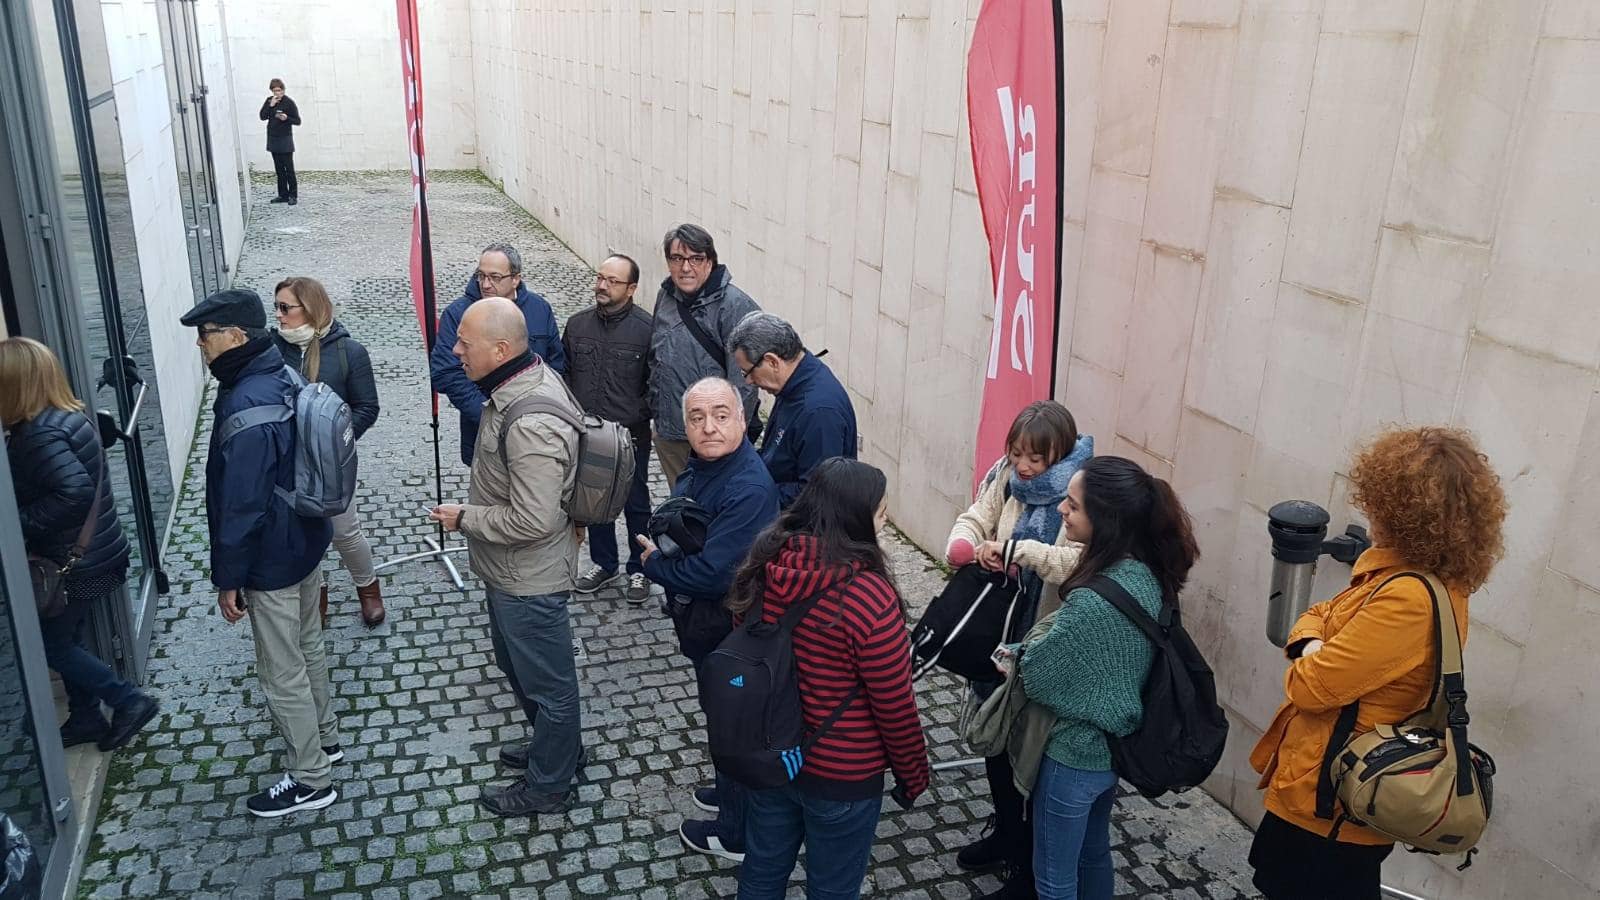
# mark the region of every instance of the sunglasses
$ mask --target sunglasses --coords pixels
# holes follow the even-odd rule
[[[274,305],[279,314],[287,315],[291,310],[304,309],[303,305],[292,305],[280,302],[274,303]]]

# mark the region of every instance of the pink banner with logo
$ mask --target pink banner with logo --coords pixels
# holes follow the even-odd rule
[[[994,325],[990,341],[974,461],[974,491],[993,462],[1006,452],[1005,437],[1013,418],[1028,403],[1053,396],[1060,272],[1062,144],[1059,19],[1054,0],[983,0],[968,57],[967,97],[975,178],[991,257]]]
[[[412,297],[427,349],[431,352],[435,341],[437,326],[436,302],[426,197],[427,188],[423,131],[423,102],[419,47],[420,39],[415,0],[396,0],[396,5],[407,131],[413,190],[413,223],[410,258],[410,277]],[[437,394],[433,400],[437,412]]]

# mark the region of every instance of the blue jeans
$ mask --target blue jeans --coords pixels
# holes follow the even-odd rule
[[[581,751],[581,710],[566,593],[519,596],[488,588],[488,602],[491,636],[496,662],[506,675],[514,694],[527,715],[533,735],[528,747],[527,783],[535,792],[564,793],[571,788]]]
[[[99,702],[114,708],[133,697],[137,691],[134,685],[122,679],[104,662],[86,649],[81,638],[89,602],[71,602],[61,614],[40,622],[47,664],[60,675],[68,698],[70,716],[101,716]]]
[[[635,459],[634,473],[624,508],[624,519],[627,527],[628,543],[630,548],[626,571],[630,574],[642,572],[641,555],[642,549],[634,536],[646,532],[651,513],[648,479],[650,452],[650,432],[632,434]],[[589,527],[588,534],[591,561],[606,572],[616,572],[619,564],[619,554],[614,522]]]
[[[1118,780],[1114,772],[1081,770],[1060,764],[1047,756],[1042,760],[1033,795],[1032,812],[1034,819],[1034,864],[1037,892],[1041,900],[1112,900],[1113,878],[1110,851],[1110,817]]]
[[[809,900],[852,900],[859,896],[868,865],[882,803],[878,796],[856,801],[829,800],[810,795],[793,785],[748,792],[745,858],[740,870],[737,900],[782,900],[802,842],[806,849],[806,895]]]

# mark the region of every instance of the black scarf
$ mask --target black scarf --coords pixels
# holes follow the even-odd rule
[[[242,370],[258,356],[272,346],[271,335],[263,335],[256,338],[250,339],[244,344],[224,352],[212,360],[209,365],[210,371],[224,389],[231,388],[237,381]]]
[[[512,377],[535,363],[537,359],[530,350],[525,349],[521,354],[508,360],[483,378],[473,381],[485,397],[491,396],[496,389]]]

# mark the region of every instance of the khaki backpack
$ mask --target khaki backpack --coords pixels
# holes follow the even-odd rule
[[[629,431],[620,424],[585,413],[560,376],[550,375],[565,394],[567,403],[536,394],[520,398],[509,405],[500,419],[499,446],[503,451],[506,434],[514,421],[527,414],[542,413],[552,415],[578,432],[575,485],[572,494],[563,504],[563,509],[576,526],[608,525],[614,523],[623,510],[632,482],[635,466],[634,446]]]
[[[1435,613],[1434,639],[1436,666],[1434,686],[1427,706],[1398,724],[1378,724],[1374,730],[1351,737],[1359,702],[1344,707],[1331,738],[1318,787],[1317,816],[1336,820],[1331,838],[1346,819],[1361,824],[1421,853],[1468,853],[1460,868],[1465,870],[1491,816],[1494,763],[1488,755],[1468,742],[1466,700],[1459,633],[1448,591],[1435,575],[1407,571],[1388,579],[1412,577],[1425,581]],[[1335,817],[1335,799],[1342,808]]]

